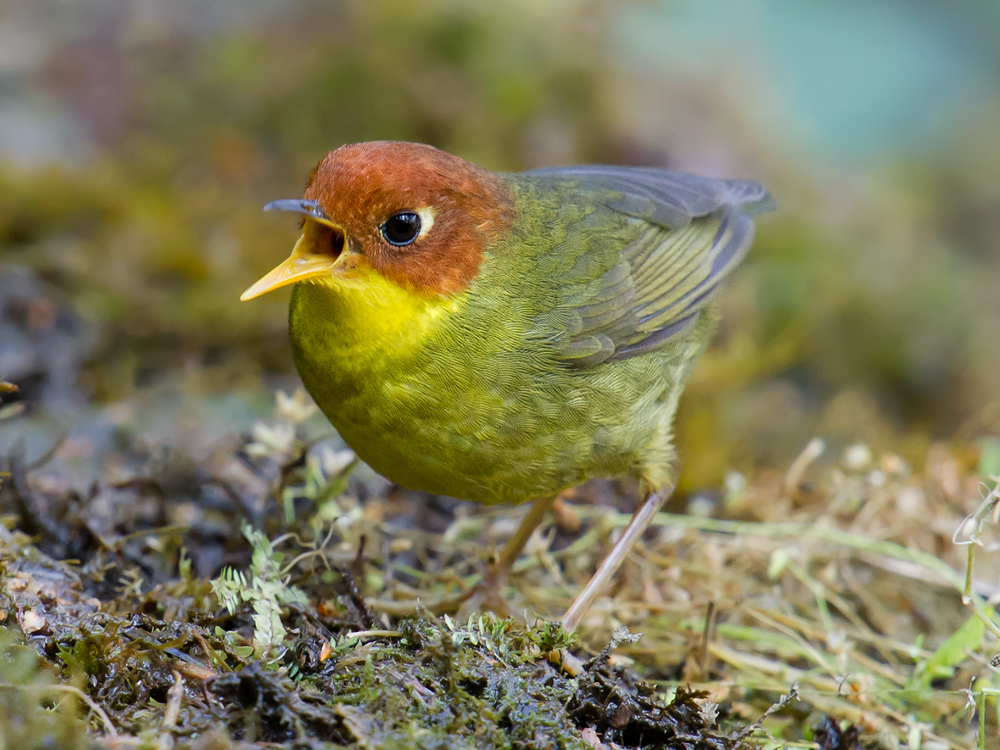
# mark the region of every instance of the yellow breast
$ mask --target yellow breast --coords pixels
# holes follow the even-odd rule
[[[294,327],[292,335],[305,345],[309,339],[319,337],[319,348],[325,351],[327,356],[338,359],[337,368],[361,369],[371,366],[374,362],[404,359],[421,350],[446,317],[459,311],[462,306],[462,296],[445,297],[424,295],[413,292],[369,269],[355,268],[351,273],[329,276],[310,284],[296,285],[290,315]]]

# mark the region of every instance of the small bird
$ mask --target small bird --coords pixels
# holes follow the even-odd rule
[[[671,492],[674,482],[673,418],[685,381],[716,324],[715,298],[751,246],[754,215],[769,208],[769,194],[755,181],[714,179],[658,168],[589,165],[539,169],[520,173],[494,173],[426,144],[384,141],[346,145],[327,154],[310,174],[303,198],[272,201],[263,209],[301,214],[303,231],[289,258],[249,288],[240,299],[247,300],[292,283],[289,324],[294,362],[306,388],[348,445],[368,464],[391,481],[410,488],[486,504],[535,501],[488,579],[496,587],[560,492],[598,476],[629,475],[639,480],[647,495],[623,535],[561,621],[572,632]]]

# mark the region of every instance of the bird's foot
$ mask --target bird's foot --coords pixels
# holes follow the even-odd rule
[[[484,610],[488,610],[502,616],[510,616],[511,610],[502,593],[510,571],[526,543],[557,499],[553,496],[535,501],[522,519],[515,533],[507,542],[499,556],[490,562],[484,575],[475,585],[454,593],[437,597],[413,598],[403,600],[387,599],[374,600],[368,604],[373,610],[397,616],[403,616],[419,610],[428,611],[436,615],[441,614],[468,613]],[[573,514],[570,507],[563,512]]]

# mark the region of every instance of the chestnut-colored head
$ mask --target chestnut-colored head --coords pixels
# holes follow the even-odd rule
[[[355,241],[373,268],[392,280],[415,289],[448,293],[464,289],[478,274],[485,246],[497,233],[505,230],[510,224],[511,201],[504,180],[466,161],[425,144],[380,141],[348,145],[329,153],[311,174],[304,198],[316,200],[327,216],[344,228],[349,243]]]
[[[382,141],[347,145],[329,153],[310,174],[303,200],[276,201],[268,207],[306,214],[303,238],[290,259],[244,294],[245,300],[287,283],[321,276],[324,268],[332,275],[364,266],[413,291],[430,294],[451,294],[465,289],[478,274],[486,247],[497,235],[509,229],[513,219],[512,199],[505,180],[464,160],[430,146],[414,143]],[[290,263],[299,269],[287,268],[283,275],[273,275]]]

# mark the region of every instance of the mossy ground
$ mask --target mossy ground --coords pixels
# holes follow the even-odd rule
[[[731,478],[711,516],[701,500],[688,504],[695,514],[664,514],[583,624],[576,643],[552,625],[629,516],[608,506],[631,489],[606,483],[588,486],[534,536],[504,593],[513,617],[486,615],[450,600],[479,576],[519,510],[485,510],[396,491],[359,498],[372,490],[350,457],[308,437],[311,409],[304,399],[282,397],[275,418],[201,456],[135,454],[131,479],[96,484],[83,496],[41,465],[28,466],[16,451],[7,456],[0,502],[6,525],[0,532],[4,656],[0,664],[0,733],[4,748],[87,747],[638,748],[722,749],[742,746],[964,748],[996,736],[996,694],[988,606],[997,561],[988,548],[975,561],[970,600],[981,617],[962,604],[964,549],[951,543],[956,529],[982,543],[990,533],[988,508],[976,526],[962,520],[977,504],[979,476],[990,471],[994,445],[936,447],[922,476],[895,455],[876,458],[861,446],[825,465],[813,446],[787,471]]]
[[[0,732],[5,748],[122,746],[215,748],[232,747],[497,748],[592,748],[586,734],[625,746],[720,750],[744,747],[737,734],[716,727],[717,708],[704,693],[680,689],[667,701],[654,686],[608,664],[608,652],[587,664],[575,679],[558,666],[566,634],[545,624],[530,628],[505,618],[481,617],[461,626],[451,620],[417,615],[400,620],[393,630],[351,630],[352,624],[306,612],[288,613],[288,637],[263,660],[239,633],[247,618],[221,615],[202,583],[192,581],[158,589],[141,605],[127,593],[103,603],[90,596],[79,572],[38,552],[22,534],[1,531],[0,556],[7,592],[0,635]]]

